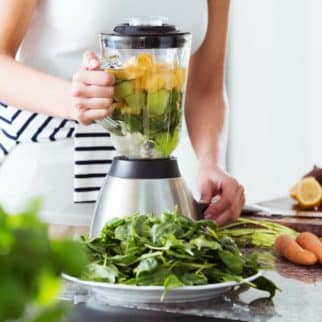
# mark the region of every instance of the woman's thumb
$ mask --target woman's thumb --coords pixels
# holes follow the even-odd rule
[[[82,64],[82,68],[89,70],[94,70],[99,68],[100,66],[100,62],[98,58],[94,52],[92,52],[88,51],[84,53],[83,58]]]

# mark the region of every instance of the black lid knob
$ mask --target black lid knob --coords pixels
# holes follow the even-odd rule
[[[129,17],[128,23],[120,24],[114,28],[114,32],[120,35],[128,36],[132,35],[135,36],[139,36],[152,35],[159,36],[168,34],[179,33],[179,32],[174,25],[166,24],[167,18],[160,16],[139,16],[135,17]]]

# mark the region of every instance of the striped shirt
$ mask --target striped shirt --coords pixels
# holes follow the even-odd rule
[[[99,192],[107,173],[113,158],[117,153],[111,141],[110,134],[98,124],[94,124],[90,126],[77,125],[74,138],[74,202],[95,202]]]
[[[99,125],[83,126],[79,124],[75,121],[57,118],[22,110],[0,103],[0,164],[14,147],[21,142],[47,142],[74,138],[74,202],[80,203],[89,202],[95,202],[100,188],[107,173],[112,160],[116,153],[111,141],[110,134]]]

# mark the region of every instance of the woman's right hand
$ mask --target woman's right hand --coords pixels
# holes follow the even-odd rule
[[[113,111],[112,102],[114,91],[114,76],[100,69],[100,62],[97,56],[92,52],[86,52],[83,57],[83,60],[81,68],[73,77],[72,82],[72,105],[71,118],[76,120],[83,125],[88,125],[97,120],[100,120],[110,115]]]

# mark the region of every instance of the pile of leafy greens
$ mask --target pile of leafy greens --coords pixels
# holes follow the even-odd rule
[[[35,200],[21,214],[10,215],[0,207],[0,321],[6,321],[11,320],[27,322],[53,322],[60,321],[66,314],[68,309],[65,305],[56,303],[56,298],[60,288],[60,276],[62,272],[68,272],[72,275],[79,276],[88,262],[88,258],[81,245],[73,241],[64,239],[54,240],[49,239],[46,225],[40,222],[37,216],[41,204],[39,200]]]
[[[123,218],[116,218],[107,223],[99,237],[89,240],[83,237],[83,242],[93,261],[87,267],[82,276],[85,280],[141,286],[154,285],[164,286],[165,292],[172,288],[230,281],[238,281],[258,273],[259,265],[255,254],[246,255],[242,253],[232,238],[228,236],[218,235],[218,229],[215,223],[205,220],[193,221],[186,217],[175,213],[165,212],[159,216],[136,214]],[[277,288],[272,282],[261,276],[249,285],[269,292],[273,297]]]

